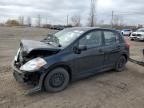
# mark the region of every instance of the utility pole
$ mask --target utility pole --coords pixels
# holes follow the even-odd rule
[[[91,0],[91,4],[90,9],[91,7],[90,14],[90,25],[91,27],[95,26],[96,20],[95,16],[96,18],[96,4],[95,6],[96,0]]]
[[[46,15],[46,24],[48,24],[48,17]]]
[[[67,15],[67,26],[69,23],[69,15]]]
[[[31,18],[29,15],[27,18],[27,26],[30,27],[31,27],[32,23]]]
[[[113,27],[113,23],[114,15],[114,11],[112,11],[112,15],[111,24],[112,29]]]
[[[41,25],[41,17],[42,16],[38,15],[37,22],[37,27],[40,27]]]

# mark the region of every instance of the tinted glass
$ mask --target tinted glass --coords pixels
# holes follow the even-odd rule
[[[142,29],[138,29],[137,32],[144,32],[144,28],[140,28]]]
[[[121,42],[120,41],[118,34],[113,32],[107,31],[105,31],[104,34],[105,41],[105,45],[109,45],[117,43]]]
[[[80,38],[79,45],[80,46],[87,46],[88,48],[93,47],[100,46],[102,43],[102,32],[100,31],[95,31],[88,33],[88,34],[81,39]]]

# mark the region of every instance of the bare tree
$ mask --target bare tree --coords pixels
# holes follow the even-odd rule
[[[24,24],[24,16],[19,16],[19,22],[22,27]]]
[[[27,17],[27,24],[30,28],[32,24],[31,17]]]
[[[20,26],[20,24],[18,20],[13,20],[15,19],[11,20],[7,20],[6,23],[7,26]]]
[[[103,25],[104,24],[104,20],[102,18],[99,22],[99,25]]]
[[[119,25],[119,16],[117,15],[115,15],[113,19],[113,24],[115,25]]]
[[[124,20],[122,16],[120,18],[120,23],[119,21],[121,27],[122,26],[124,25]]]
[[[71,21],[73,26],[81,26],[81,19],[80,15],[75,15],[71,17]]]
[[[45,20],[45,24],[48,24],[48,17],[46,17]]]
[[[88,20],[88,22],[89,20],[88,25],[92,27],[96,25],[96,0],[91,0],[90,11],[90,16]]]
[[[122,24],[123,22],[123,18],[119,15],[114,15],[113,20],[113,24],[117,26],[122,25],[124,24]]]

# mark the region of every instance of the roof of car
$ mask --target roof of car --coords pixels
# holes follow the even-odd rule
[[[122,31],[127,31],[128,30],[128,31],[132,29],[122,29],[124,30]]]
[[[144,28],[140,28],[137,30],[144,30]]]
[[[95,29],[100,29],[111,30],[115,30],[113,29],[109,29],[97,27],[74,27],[70,28],[67,29],[71,30],[75,30],[86,31],[84,32]]]

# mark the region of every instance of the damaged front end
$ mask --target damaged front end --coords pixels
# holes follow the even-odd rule
[[[33,86],[35,87],[28,91],[28,94],[30,94],[41,90],[42,89],[43,73],[45,73],[46,68],[45,70],[44,66],[48,63],[42,58],[49,56],[50,56],[59,52],[60,50],[51,48],[47,45],[40,42],[36,42],[27,40],[28,41],[25,40],[21,41],[20,46],[12,64],[12,67],[14,71],[13,74],[16,80],[21,83],[27,83],[25,84],[35,85]]]

